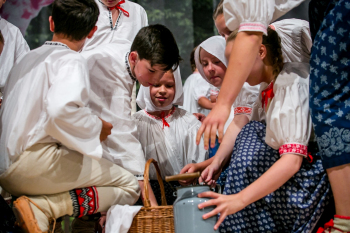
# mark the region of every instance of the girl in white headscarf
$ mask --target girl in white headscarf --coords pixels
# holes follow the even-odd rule
[[[182,83],[179,69],[173,72],[166,72],[160,81],[152,86],[148,87],[141,86],[137,98],[137,103],[142,110],[134,114],[133,118],[136,123],[138,132],[138,138],[142,146],[146,160],[152,158],[158,161],[163,180],[165,176],[178,174],[185,165],[204,161],[207,157],[207,153],[202,143],[196,146],[196,135],[201,123],[195,116],[188,112],[175,106],[176,105],[182,105],[183,97]],[[160,194],[155,171],[152,167],[150,173],[151,185],[156,197],[160,200]],[[172,204],[176,198],[173,195],[174,190],[166,184],[167,204]],[[172,185],[178,185],[177,182]]]

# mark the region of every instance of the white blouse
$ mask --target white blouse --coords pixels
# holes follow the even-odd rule
[[[306,0],[225,0],[223,4],[224,12],[224,16],[227,27],[232,31],[238,29],[241,31],[254,31],[263,32],[266,36],[267,32],[267,28],[270,23],[283,15],[300,4]]]
[[[138,138],[142,145],[146,160],[152,158],[158,161],[163,180],[165,176],[179,174],[184,166],[190,163],[198,163],[204,161],[207,157],[207,152],[204,148],[203,139],[197,147],[196,142],[196,135],[201,123],[196,117],[182,109],[176,108],[175,107],[169,115],[164,118],[169,125],[169,127],[163,125],[162,119],[156,117],[148,114],[146,111],[142,110],[139,111],[132,116],[137,126]],[[150,170],[150,179],[157,179],[155,171],[152,167]]]
[[[90,50],[101,44],[111,43],[115,40],[121,39],[125,39],[132,43],[136,35],[141,28],[148,25],[148,20],[146,11],[139,5],[128,0],[124,3],[119,6],[129,13],[129,16],[125,15],[120,9],[119,11],[119,15],[117,20],[113,26],[112,19],[112,15],[110,10],[99,0],[95,0],[95,1],[99,8],[100,14],[96,25],[98,28],[91,39],[87,39],[84,46],[82,50]]]
[[[203,108],[198,104],[198,100],[202,97],[204,97],[208,99],[210,99],[210,89],[211,85],[205,80],[202,77],[198,72],[191,74],[186,80],[183,89],[184,95],[184,99],[183,106],[179,107],[182,108],[191,113],[201,113],[207,116],[209,114],[210,110]]]
[[[244,114],[250,116],[252,111],[253,104],[255,103],[258,98],[260,85],[252,86],[251,86],[246,82],[245,82],[233,105],[234,111],[234,115]]]
[[[91,85],[91,97],[89,103],[90,107],[95,114],[99,117],[113,125],[112,133],[102,142],[103,150],[103,157],[127,170],[136,176],[139,180],[143,180],[143,176],[145,164],[144,157],[140,142],[137,139],[137,129],[135,124],[131,117],[131,96],[134,83],[136,80],[131,73],[128,61],[128,56],[131,44],[126,40],[120,40],[114,43],[100,45],[95,49],[88,51],[83,51],[81,54],[87,61],[89,69]]]
[[[87,105],[90,97],[90,85],[88,69],[85,59],[78,53],[70,49],[64,44],[57,42],[47,42],[42,46],[29,52],[15,65],[5,86],[4,101],[0,113],[1,118],[0,161],[0,175],[28,148],[39,143],[60,143],[69,148],[96,159],[100,159],[102,155],[102,147],[100,141],[100,135],[102,123],[98,117],[91,112]]]
[[[280,155],[287,153],[299,154],[307,158],[307,147],[310,137],[312,129],[312,124],[309,109],[309,73],[310,67],[308,63],[285,63],[284,67],[274,83],[269,84],[263,83],[260,88],[260,93],[258,101],[254,105],[251,120],[261,121],[266,120],[266,135],[265,142],[274,149],[279,149]],[[266,98],[261,97],[266,95]]]
[[[0,30],[4,37],[5,42],[2,54],[0,56],[0,91],[2,92],[9,74],[13,65],[23,57],[26,53],[30,51],[29,47],[27,43],[23,37],[22,34],[18,28],[4,19],[3,20],[0,15]]]

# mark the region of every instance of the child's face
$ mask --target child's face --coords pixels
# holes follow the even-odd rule
[[[152,66],[149,60],[143,59],[140,60],[138,55],[137,52],[131,52],[129,56],[129,60],[131,65],[132,65],[131,71],[134,76],[139,81],[141,85],[147,87],[159,82],[160,79],[162,78],[166,71],[164,71],[165,66],[159,65],[157,64]]]
[[[108,7],[113,7],[117,5],[117,3],[121,0],[102,0],[102,1],[104,4],[105,5]]]
[[[223,14],[219,14],[221,15],[218,15],[214,22],[219,34],[225,38],[226,41],[227,37],[231,34],[231,32],[227,27],[225,23],[224,15]]]
[[[210,83],[216,87],[221,87],[226,70],[226,67],[218,58],[201,48],[200,51],[200,63],[202,64],[204,72],[205,75],[210,82]]]
[[[158,83],[157,83],[152,86],[150,86],[150,93],[151,99],[153,103],[156,107],[165,107],[171,104],[174,98],[175,94],[175,83],[174,76],[172,72],[168,71],[163,76]]]

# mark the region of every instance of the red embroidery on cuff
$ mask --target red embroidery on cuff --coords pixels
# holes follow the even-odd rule
[[[285,144],[280,147],[279,150],[280,155],[282,155],[286,153],[291,153],[300,154],[304,156],[304,157],[308,157],[308,153],[307,146],[300,144]]]
[[[235,107],[234,112],[235,115],[240,114],[247,114],[251,115],[252,111],[252,108],[246,107]]]

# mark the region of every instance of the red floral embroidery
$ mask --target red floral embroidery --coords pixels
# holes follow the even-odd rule
[[[262,106],[265,112],[267,112],[269,107],[270,102],[271,102],[274,97],[273,86],[274,83],[272,81],[265,90],[263,90],[261,94],[262,98]]]
[[[308,153],[307,146],[300,144],[285,144],[280,147],[279,150],[280,155],[282,155],[286,153],[291,153],[300,154],[304,156],[304,157],[308,157]]]
[[[235,115],[240,114],[247,114],[251,115],[252,111],[252,108],[246,107],[237,107],[234,109],[234,113]]]

